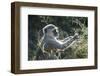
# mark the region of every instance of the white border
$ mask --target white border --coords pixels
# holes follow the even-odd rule
[[[20,10],[20,18],[21,16],[20,25],[20,45],[21,43],[20,48],[20,68],[21,70],[30,69],[37,69],[50,68],[65,67],[86,66],[94,65],[94,11],[82,10],[65,9],[49,8],[33,7],[21,7]],[[47,15],[62,16],[73,16],[88,17],[88,58],[86,59],[74,59],[58,60],[51,60],[35,61],[28,61],[28,14],[37,15]]]

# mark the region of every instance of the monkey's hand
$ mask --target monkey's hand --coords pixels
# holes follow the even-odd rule
[[[74,37],[75,41],[77,39],[79,39],[79,34],[77,33],[75,33]]]

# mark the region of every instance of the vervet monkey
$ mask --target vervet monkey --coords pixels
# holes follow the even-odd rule
[[[70,36],[62,40],[57,39],[59,38],[59,33],[58,29],[55,25],[51,24],[48,25],[43,28],[43,32],[44,36],[43,36],[41,44],[45,52],[45,49],[50,49],[48,50],[52,49],[50,50],[59,49],[65,49],[65,48],[70,46],[72,42],[76,40],[78,37],[78,36],[77,32],[74,36]]]
[[[56,57],[57,56],[53,53],[56,52],[63,51],[72,45],[72,44],[75,40],[79,38],[78,34],[76,32],[74,36],[70,36],[66,38],[65,38],[62,40],[59,39],[59,34],[58,27],[56,27],[56,26],[52,24],[50,24],[46,25],[42,30],[43,30],[43,36],[40,41],[40,45],[43,52],[48,52],[49,54],[48,55]]]

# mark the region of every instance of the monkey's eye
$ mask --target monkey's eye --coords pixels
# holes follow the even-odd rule
[[[54,33],[57,31],[55,30],[51,31]]]

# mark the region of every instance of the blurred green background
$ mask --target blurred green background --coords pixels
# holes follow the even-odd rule
[[[28,60],[39,60],[37,59],[36,59],[37,53],[43,54],[38,50],[40,50],[38,46],[38,38],[39,40],[38,36],[39,30],[40,32],[42,28],[48,24],[53,24],[59,28],[60,39],[64,39],[66,37],[71,36],[75,34],[75,32],[79,33],[79,35],[80,37],[78,42],[72,45],[73,46],[67,49],[63,52],[61,52],[61,58],[59,59],[74,59],[83,58],[87,58],[88,54],[88,42],[87,44],[88,40],[88,18],[86,17],[82,17],[66,16],[53,16],[37,15],[28,15]]]

